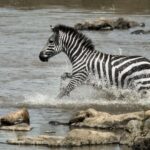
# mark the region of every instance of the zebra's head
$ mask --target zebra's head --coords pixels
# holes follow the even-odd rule
[[[63,49],[62,43],[59,37],[59,33],[56,29],[55,31],[55,26],[53,29],[51,26],[52,33],[53,33],[49,38],[46,44],[42,50],[39,55],[40,60],[45,62],[49,60],[48,59],[54,56],[62,51]]]
[[[53,33],[49,38],[45,46],[41,52],[40,53],[39,57],[41,61],[48,61],[48,59],[63,51],[66,55],[67,54],[70,60],[73,61],[74,59],[77,55],[73,55],[76,53],[83,53],[84,50],[87,50],[88,52],[93,51],[95,50],[91,40],[84,35],[80,32],[72,27],[71,27],[64,25],[59,24],[52,28],[52,33]]]

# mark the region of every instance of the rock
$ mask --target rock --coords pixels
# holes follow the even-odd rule
[[[140,23],[133,21],[127,20],[123,18],[114,19],[100,18],[98,19],[97,19],[93,21],[87,21],[80,23],[75,24],[75,29],[80,30],[106,30],[121,29],[128,29],[134,27],[141,26],[139,27],[144,27],[145,25],[144,23]]]
[[[134,140],[136,137],[140,137],[141,135],[143,125],[142,121],[136,120],[130,120],[126,125],[126,126],[125,130],[127,131],[122,131],[122,134],[119,135],[121,135],[120,140],[120,144],[125,144],[129,146],[133,145],[134,141]]]
[[[150,150],[150,138],[146,138],[140,137],[142,138],[137,138],[132,147],[133,149],[134,150]]]
[[[143,131],[143,122],[145,118],[145,113],[144,111],[128,113],[115,115],[104,112],[99,112],[95,110],[91,109],[89,109],[87,110],[78,112],[74,118],[75,118],[71,125],[71,126],[76,127],[88,128],[95,129],[100,128],[98,129],[104,130],[105,133],[107,131],[112,132],[118,137],[120,145],[121,144],[125,144],[130,146],[133,145],[134,141],[134,140],[136,137],[140,137]],[[82,121],[77,118],[81,118],[81,115],[83,119],[84,118]],[[91,115],[87,115],[90,114],[91,111]],[[148,111],[147,114],[148,116]]]
[[[91,108],[85,111],[81,111],[76,114],[69,122],[69,124],[72,124],[78,122],[83,122],[85,118],[92,117],[93,117],[97,116],[98,112],[95,110]]]
[[[9,140],[7,142],[8,144],[23,145],[38,145],[53,146],[61,146],[61,142],[63,138],[64,137],[53,136],[43,135],[39,135],[41,136],[33,137],[22,137],[17,139]]]
[[[119,141],[117,135],[116,135],[112,132],[105,132],[97,131],[86,129],[75,129],[70,132],[69,133],[66,138],[65,137],[63,141],[62,142],[63,144],[61,145],[73,146],[90,145],[107,144],[111,144],[120,142]]]
[[[145,112],[145,116],[146,118],[150,118],[150,110],[149,110]]]
[[[130,133],[139,134],[140,134],[141,130],[143,126],[143,122],[138,120],[132,120],[128,122],[126,126],[126,128]]]
[[[130,33],[132,34],[150,34],[150,30],[136,30],[132,32]]]
[[[64,138],[65,137],[54,136],[42,135],[35,137],[23,137],[16,139],[6,141],[8,142],[6,143],[10,144],[27,145],[43,145],[51,147],[67,146],[73,146],[90,145],[107,144],[118,143],[118,138],[114,133],[110,132],[103,132],[90,130],[84,129],[75,129],[71,131],[70,131],[66,137]]]
[[[125,128],[126,124],[131,120],[137,120],[141,121],[144,117],[144,113],[143,111],[139,112],[129,113],[116,115],[112,115],[108,113],[102,112],[98,112],[94,111],[95,110],[89,109],[93,111],[90,111],[95,113],[91,114],[90,116],[89,110],[83,111],[79,112],[72,120],[71,118],[71,126],[80,127],[98,128]]]
[[[91,108],[83,111],[79,111],[69,122],[64,124],[69,126],[74,127],[65,137],[53,136],[48,136],[44,135],[35,137],[26,137],[10,140],[8,140],[8,143],[13,144],[26,144],[39,145],[43,145],[51,147],[70,146],[95,145],[108,144],[115,144],[113,143],[121,144],[125,144],[129,146],[132,146],[135,150],[150,149],[150,110],[148,111],[144,111],[134,112],[122,114],[112,114],[104,112],[100,112]],[[53,125],[59,125],[59,122],[54,122],[55,124]]]
[[[120,135],[120,140],[119,144],[124,145],[132,146],[133,144],[134,138],[135,140],[135,135],[133,135],[130,133],[125,131],[121,131],[119,135]]]
[[[0,130],[4,130],[15,131],[30,131],[32,129],[29,125],[25,124],[18,124],[16,125],[6,126],[2,126],[1,125]]]
[[[22,123],[25,123],[30,124],[30,119],[28,111],[26,108],[22,108],[24,109],[21,109],[15,112],[12,112],[4,116],[0,117],[0,126],[7,126],[14,125]]]
[[[98,112],[94,109],[91,108],[86,111],[86,112],[89,117],[94,117],[98,115]]]
[[[54,121],[49,121],[49,124],[56,126],[58,125],[62,125],[66,126],[67,125],[68,127],[69,123],[68,122],[64,122]]]
[[[149,131],[150,129],[150,118],[146,120],[145,119],[144,126],[144,130],[145,130]]]
[[[144,137],[149,138],[150,138],[150,130],[148,130],[145,135],[147,135]]]
[[[76,123],[76,125],[81,122],[83,122],[86,116],[82,115],[84,116],[81,115],[77,117],[75,117],[69,121],[69,125],[74,126]]]

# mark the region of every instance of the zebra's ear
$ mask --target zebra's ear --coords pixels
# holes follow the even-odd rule
[[[54,29],[53,31],[54,27],[51,25],[50,24],[50,28],[53,33]]]

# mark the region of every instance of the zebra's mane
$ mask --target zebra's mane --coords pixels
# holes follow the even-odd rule
[[[71,34],[74,34],[74,37],[76,34],[76,37],[80,40],[78,41],[82,41],[82,46],[86,47],[88,49],[93,51],[95,49],[93,44],[91,40],[92,39],[90,39],[82,33],[75,29],[75,28],[59,24],[60,25],[56,25],[53,29],[53,32],[59,33],[57,32],[61,31],[65,33],[69,33],[68,32]]]

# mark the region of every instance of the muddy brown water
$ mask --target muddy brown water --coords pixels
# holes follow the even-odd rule
[[[31,115],[31,125],[35,128],[30,132],[14,132],[0,131],[0,149],[24,150],[25,149],[44,149],[46,150],[50,148],[35,146],[16,146],[8,145],[5,143],[7,139],[15,138],[19,136],[44,134],[46,131],[50,131],[52,135],[66,135],[69,130],[68,126],[53,126],[48,124],[49,121],[57,120],[66,122],[76,110],[92,107],[103,111],[107,111],[115,113],[147,109],[150,109],[150,96],[148,95],[144,98],[140,98],[137,93],[132,93],[129,91],[108,90],[100,91],[87,86],[82,86],[73,91],[71,95],[61,100],[57,100],[56,97],[60,90],[60,77],[63,72],[67,71],[71,71],[71,66],[69,61],[64,54],[60,54],[51,59],[48,63],[43,63],[39,61],[38,56],[46,41],[50,35],[49,25],[64,24],[73,26],[76,23],[88,19],[92,19],[100,17],[104,17],[113,18],[122,17],[140,22],[145,22],[146,26],[145,29],[150,29],[150,1],[148,0],[118,1],[108,0],[107,2],[100,0],[88,1],[90,0],[64,1],[66,0],[50,1],[46,0],[42,1],[36,0],[31,1],[10,0],[0,1],[0,116],[19,107],[27,106]],[[90,38],[91,38],[97,50],[104,52],[113,54],[134,55],[141,55],[150,59],[150,35],[132,35],[129,33],[136,29],[141,29],[140,27],[128,30],[117,30],[106,32],[82,31]],[[108,146],[94,146],[78,148],[70,148],[73,150],[123,150],[131,149],[125,146],[113,145]],[[65,86],[68,81],[61,83]],[[124,94],[124,99],[119,96]],[[61,150],[65,150],[68,148],[61,148]]]

